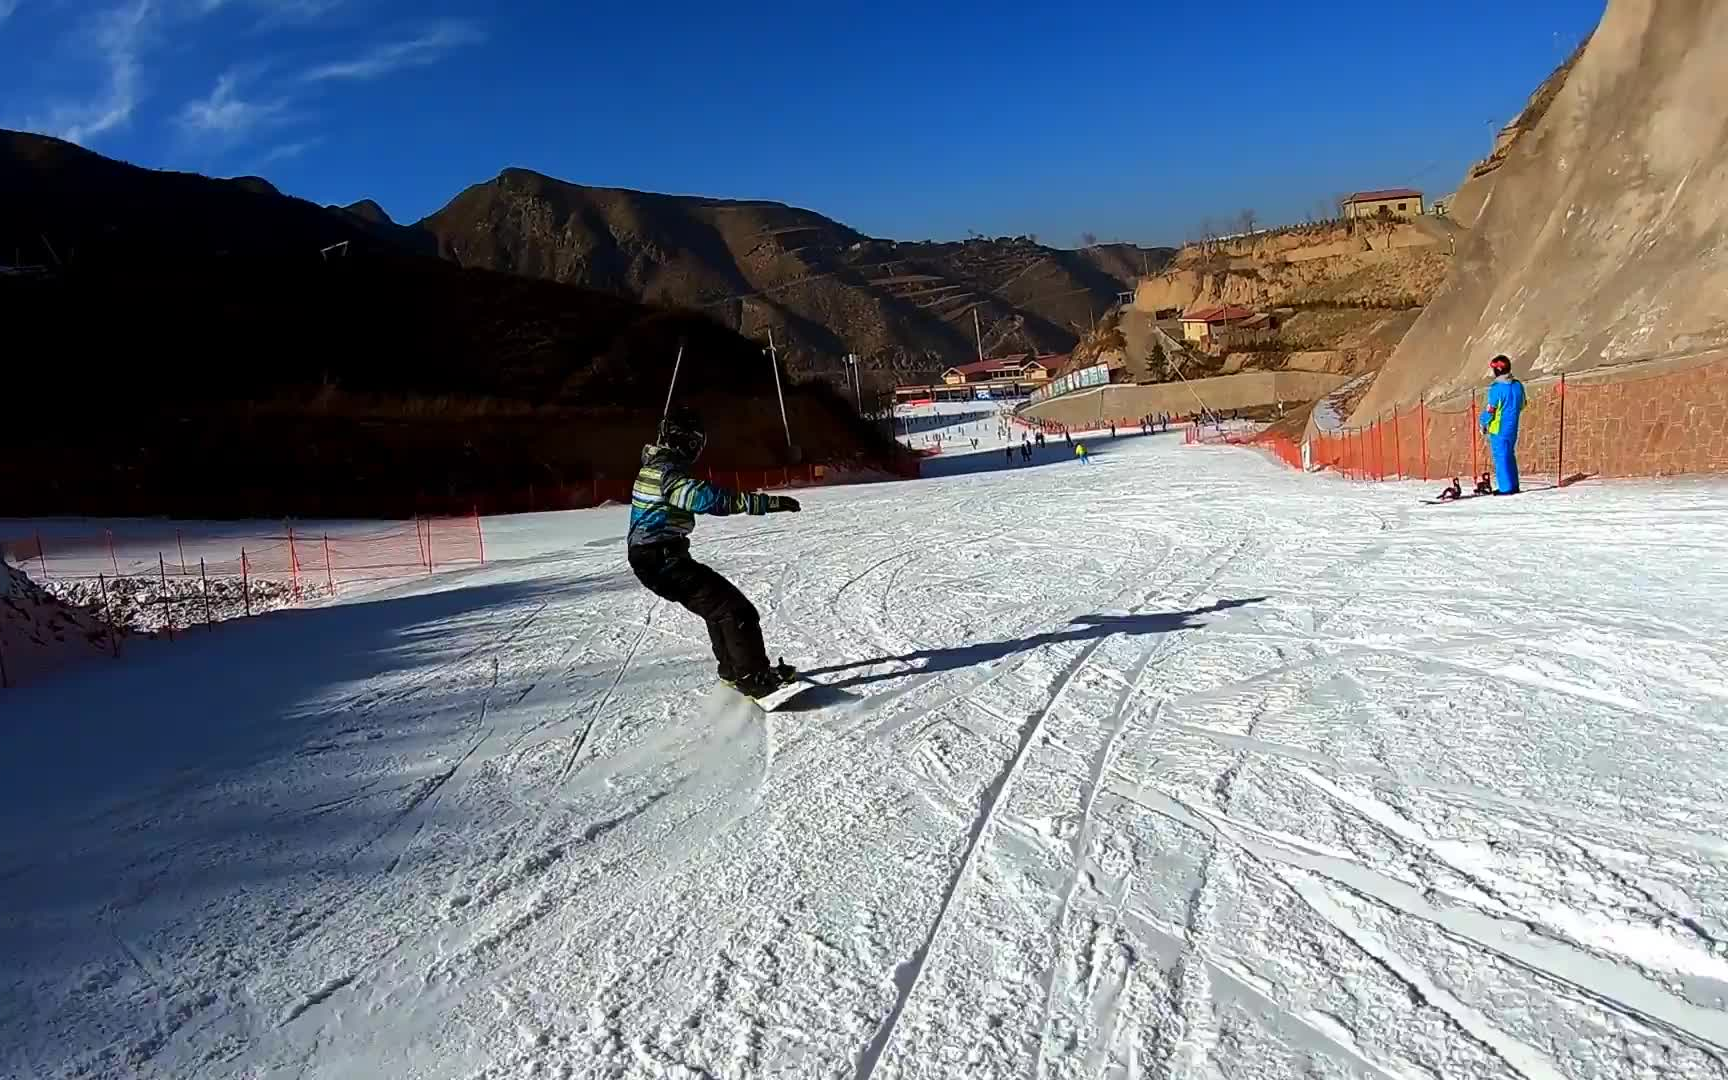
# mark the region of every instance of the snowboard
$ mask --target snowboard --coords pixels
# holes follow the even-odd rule
[[[794,675],[773,692],[761,698],[751,699],[764,713],[772,713],[803,692],[818,685],[813,681]]]
[[[746,695],[733,684],[726,684],[742,696],[751,701],[765,713],[771,713],[802,692],[817,685],[812,681],[799,675],[796,670],[781,659],[775,666],[775,672],[780,676],[782,683],[770,693],[761,697],[752,697]]]
[[[1435,499],[1426,499],[1422,500],[1423,504],[1428,505],[1446,505],[1468,501],[1475,498],[1486,497],[1472,493],[1462,494],[1458,499],[1445,500]]]

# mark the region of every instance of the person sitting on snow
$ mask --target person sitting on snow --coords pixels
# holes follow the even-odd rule
[[[1438,501],[1452,501],[1462,498],[1461,484],[1458,478],[1453,478],[1450,486],[1444,489],[1438,496]]]

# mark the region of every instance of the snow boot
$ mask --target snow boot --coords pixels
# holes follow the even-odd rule
[[[730,685],[747,696],[759,700],[772,694],[786,684],[796,679],[796,671],[782,660],[769,669],[752,673],[731,681]]]

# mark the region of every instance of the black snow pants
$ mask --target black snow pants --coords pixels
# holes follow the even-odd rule
[[[734,681],[769,669],[757,610],[735,585],[711,568],[692,559],[687,542],[669,541],[629,547],[628,560],[639,581],[657,596],[680,605],[706,621],[720,679]]]

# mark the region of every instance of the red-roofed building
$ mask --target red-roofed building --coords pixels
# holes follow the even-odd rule
[[[943,372],[941,383],[933,386],[908,385],[896,388],[897,399],[903,402],[922,400],[962,400],[1025,397],[1033,390],[1048,383],[1054,372],[1069,359],[1065,356],[1052,354],[1036,356],[1023,353],[998,358],[986,359],[952,367]]]
[[[1342,207],[1345,219],[1353,219],[1383,216],[1404,217],[1414,217],[1425,213],[1423,192],[1408,188],[1394,188],[1354,193],[1345,200]]]
[[[1223,330],[1231,326],[1245,322],[1255,317],[1255,311],[1234,305],[1215,305],[1194,310],[1183,315],[1180,319],[1185,340],[1204,347],[1210,345]]]
[[[977,361],[947,369],[942,375],[945,385],[957,386],[1006,381],[1015,382],[1042,383],[1049,378],[1050,368],[1044,361],[1026,354],[1016,354],[1004,357]]]

